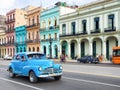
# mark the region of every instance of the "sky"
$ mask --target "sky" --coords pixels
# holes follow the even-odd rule
[[[0,15],[6,15],[7,12],[16,8],[20,8],[18,9],[23,8],[29,5],[39,6],[48,7],[53,6],[56,2],[61,1],[62,2],[66,2],[70,5],[73,5],[74,4],[79,6],[82,5],[95,1],[100,1],[98,0],[0,0]]]

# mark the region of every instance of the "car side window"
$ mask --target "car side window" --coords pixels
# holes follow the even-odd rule
[[[17,55],[16,58],[16,60],[20,60],[20,55]]]
[[[25,56],[23,55],[22,54],[21,59],[22,61],[26,60]]]

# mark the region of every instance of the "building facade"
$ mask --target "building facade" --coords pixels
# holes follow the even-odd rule
[[[16,51],[17,53],[20,52],[26,52],[27,47],[26,44],[26,39],[27,35],[26,26],[24,25],[22,26],[16,27],[15,32],[16,41],[15,42]]]
[[[6,44],[6,40],[5,29],[6,31],[5,19],[6,19],[5,16],[1,15],[0,16],[0,58],[4,57],[6,53],[5,42]]]
[[[40,23],[39,24],[40,11],[42,10],[41,7],[36,7],[38,8],[35,8],[31,10],[27,11],[27,27],[26,25],[27,33],[27,38],[26,42],[27,44],[27,51],[31,51],[36,52],[34,51],[39,52],[40,50],[40,37],[39,33]]]
[[[120,45],[120,27],[119,23],[120,19],[120,1],[118,0],[104,0],[100,1],[97,1],[86,5],[80,6],[80,8],[73,13],[64,15],[60,17],[60,53],[63,54],[61,53],[67,54],[69,58],[74,59],[75,56],[81,57],[89,54],[90,55],[96,56],[97,54],[99,55],[103,54],[104,58],[110,59],[109,58],[109,56],[112,55],[112,47]]]
[[[15,44],[14,46],[15,42],[15,28],[19,26],[27,24],[26,23],[25,16],[26,12],[23,10],[19,9],[15,9],[10,11],[6,14],[6,22],[5,20],[6,24],[6,28],[7,27],[5,32],[6,34],[6,54],[10,56],[13,56],[16,50],[15,49]]]
[[[51,57],[52,58],[58,58],[59,54],[59,44],[60,46],[59,41],[59,19],[60,15],[62,15],[66,13],[68,13],[74,11],[74,9],[71,9],[66,7],[66,3],[58,2],[54,7],[48,8],[49,9],[43,11],[42,13],[41,11],[40,20],[40,28],[41,26],[40,30],[40,34],[41,40],[40,39],[41,45],[41,51],[46,54],[46,55]]]

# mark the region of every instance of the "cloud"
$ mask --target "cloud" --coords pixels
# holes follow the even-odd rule
[[[15,2],[15,0],[8,0],[10,1],[6,0],[0,0],[0,9],[5,9],[9,8],[13,6]]]

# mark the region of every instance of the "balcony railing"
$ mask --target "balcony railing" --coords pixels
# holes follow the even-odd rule
[[[27,40],[24,42],[29,43],[40,43],[40,39],[36,39],[32,40]]]
[[[91,34],[93,34],[100,33],[100,29],[93,29],[95,30],[91,30]]]
[[[6,33],[12,33],[16,30],[14,29],[9,29],[4,32]]]
[[[116,31],[116,27],[107,27],[109,28],[105,28],[104,31],[105,32],[111,32]]]
[[[24,42],[29,43],[33,43],[33,40],[27,40]]]
[[[25,41],[23,42],[15,42],[14,44],[15,46],[23,44],[26,44]]]
[[[11,46],[12,45],[13,47],[15,43],[13,42],[9,42],[5,43],[5,46]]]
[[[71,36],[84,35],[88,34],[87,31],[80,31],[78,32],[74,32],[68,33],[60,34],[60,37]]]
[[[40,26],[40,24],[39,23],[35,23],[31,25],[26,26],[28,27],[26,28],[30,28]]]
[[[10,23],[15,22],[15,18],[5,21],[6,24]]]
[[[59,29],[59,25],[55,26],[51,26],[47,28],[41,28],[40,30],[41,32],[46,31]]]
[[[53,38],[55,39],[41,39],[41,42],[50,42],[51,40],[54,41],[58,41],[60,39],[56,38]]]

